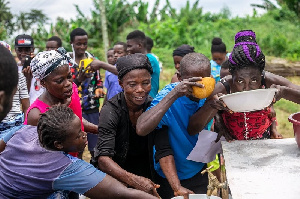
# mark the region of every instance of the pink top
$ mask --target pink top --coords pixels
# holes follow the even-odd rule
[[[80,99],[78,95],[78,91],[77,87],[75,83],[72,84],[73,89],[73,93],[71,97],[71,102],[69,105],[69,106],[73,111],[79,118],[81,121],[81,127],[83,131],[84,129],[82,121],[82,111],[80,101]],[[24,124],[27,124],[28,114],[31,110],[31,109],[35,108],[40,109],[38,110],[42,113],[44,113],[46,112],[48,107],[50,107],[50,106],[37,98],[32,105],[28,108],[25,118]]]
[[[80,99],[78,95],[78,91],[77,87],[75,83],[72,84],[73,92],[71,98],[71,103],[68,105],[79,118],[81,121],[81,129],[84,130],[84,127],[82,121],[82,111],[80,101]],[[24,123],[25,125],[27,124],[27,120],[28,114],[29,113],[31,109],[36,108],[42,113],[44,113],[46,112],[48,107],[50,107],[50,106],[37,98],[34,102],[28,109],[26,114]],[[76,157],[78,156],[78,152],[72,152],[68,154],[70,154]]]

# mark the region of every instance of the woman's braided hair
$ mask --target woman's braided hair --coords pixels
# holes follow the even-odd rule
[[[229,70],[232,75],[236,70],[247,67],[249,67],[249,66],[257,68],[261,71],[263,71],[265,67],[265,57],[260,48],[256,42],[256,37],[255,33],[251,30],[242,30],[235,35],[235,45],[229,57]]]
[[[48,111],[42,114],[39,120],[37,128],[38,133],[39,141],[42,147],[43,147],[50,150],[56,150],[58,149],[54,146],[54,142],[57,141],[63,142],[66,140],[67,136],[67,131],[70,125],[70,124],[75,118],[76,117],[73,111],[68,107],[64,105],[56,105],[52,107],[48,109]]]

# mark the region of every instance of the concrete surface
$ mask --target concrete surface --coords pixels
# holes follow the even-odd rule
[[[297,146],[296,142],[294,138],[290,138],[286,139],[279,139],[240,141],[234,141],[230,143],[225,141],[222,142],[222,145],[225,162],[226,174],[233,199],[300,199],[300,150]]]

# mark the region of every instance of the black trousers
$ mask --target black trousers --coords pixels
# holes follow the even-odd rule
[[[203,176],[201,173],[206,167],[206,163],[203,167],[203,169],[194,176],[191,178],[183,180],[180,181],[182,187],[186,188],[192,191],[196,194],[205,194],[207,193],[208,179],[208,175],[207,171]],[[168,182],[167,179],[162,177],[155,172],[154,177],[154,179],[155,183],[160,185],[160,189],[159,187],[157,190],[158,193],[162,199],[169,199],[173,197],[174,197],[174,192]]]

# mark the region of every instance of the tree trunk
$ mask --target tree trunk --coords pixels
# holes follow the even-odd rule
[[[105,7],[103,3],[103,0],[99,0],[99,4],[101,15],[101,19],[102,33],[103,41],[105,56],[105,60],[107,63],[107,58],[106,54],[108,49],[109,44],[107,28],[107,23],[106,16]]]

